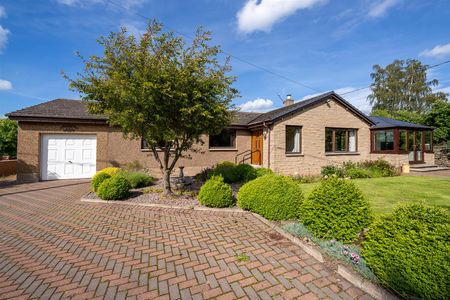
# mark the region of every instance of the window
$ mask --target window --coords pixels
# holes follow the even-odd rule
[[[393,151],[394,149],[394,131],[392,130],[385,130],[381,131],[374,131],[373,135],[374,141],[374,150],[377,151]]]
[[[301,153],[301,127],[299,126],[286,126],[286,153]]]
[[[427,151],[431,152],[433,148],[432,139],[432,132],[430,131],[426,131],[424,135],[425,137],[425,151]]]
[[[356,135],[357,129],[329,128],[326,128],[325,133],[325,152],[357,152],[357,133]]]
[[[229,129],[225,130],[221,133],[217,135],[211,135],[209,138],[209,147],[212,148],[235,148],[236,132],[236,130],[227,130]]]
[[[401,129],[399,131],[399,150],[402,151],[407,151],[407,130]]]

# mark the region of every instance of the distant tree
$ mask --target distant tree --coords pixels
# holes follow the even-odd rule
[[[447,101],[438,101],[433,105],[432,109],[424,118],[424,123],[429,126],[435,127],[436,128],[433,135],[435,143],[446,143],[450,142],[450,103]]]
[[[377,116],[390,118],[403,121],[419,124],[424,124],[425,126],[425,122],[424,120],[425,114],[420,114],[420,113],[403,110],[396,111],[392,111],[377,109],[371,111],[371,116]]]
[[[12,120],[4,119],[0,119],[0,156],[5,155],[15,157],[17,154],[17,135],[18,129],[17,122]]]
[[[221,47],[209,45],[211,34],[199,28],[190,46],[180,37],[176,37],[173,32],[163,32],[161,24],[155,21],[149,24],[145,33],[139,39],[127,33],[125,28],[106,37],[102,37],[97,41],[105,49],[102,56],[95,55],[83,60],[85,67],[83,74],[78,74],[79,79],[71,79],[66,76],[72,89],[80,92],[91,113],[106,114],[110,125],[120,126],[127,137],[144,139],[148,144],[163,174],[165,194],[171,194],[170,175],[179,158],[187,155],[187,150],[196,151],[193,146],[197,143],[202,143],[201,134],[218,134],[229,124],[231,117],[231,100],[238,95],[238,91],[231,87],[236,78],[226,75],[231,69],[228,59],[221,64],[217,58]]]
[[[439,92],[433,92],[432,88],[438,86],[438,79],[427,80],[427,66],[422,64],[419,60],[412,59],[405,60],[397,60],[383,68],[378,65],[373,66],[374,72],[370,74],[374,82],[371,84],[372,94],[367,97],[373,107],[373,110],[385,110],[389,112],[403,111],[414,112],[421,114],[429,111],[434,102],[447,99],[446,94]]]

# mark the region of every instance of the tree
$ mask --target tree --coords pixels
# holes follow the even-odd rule
[[[129,34],[125,28],[116,33],[111,33],[106,37],[102,37],[97,41],[104,49],[102,57],[94,55],[87,59],[80,56],[85,66],[84,71],[76,80],[64,75],[70,82],[71,89],[80,92],[91,113],[108,115],[108,121],[111,126],[120,126],[127,138],[142,138],[147,142],[163,174],[165,195],[171,193],[170,175],[180,157],[189,157],[188,151],[200,151],[193,146],[198,143],[203,143],[202,134],[219,134],[229,123],[232,116],[231,100],[238,95],[238,91],[231,87],[236,78],[226,75],[231,69],[228,58],[221,64],[217,58],[221,51],[219,46],[210,46],[211,33],[199,28],[189,46],[181,37],[176,37],[173,32],[162,32],[162,24],[154,21],[149,23],[146,31],[139,39]]]
[[[385,117],[412,123],[421,124],[425,125],[424,120],[425,114],[420,114],[420,113],[403,110],[395,111],[391,111],[376,109],[371,112],[370,116],[376,116]]]
[[[450,103],[447,101],[438,101],[433,105],[432,109],[424,118],[424,123],[429,126],[435,127],[436,128],[433,134],[433,138],[435,143],[445,143],[450,141]]]
[[[374,72],[370,74],[374,82],[371,84],[372,94],[367,97],[373,107],[373,110],[385,110],[390,112],[399,111],[404,111],[413,112],[421,114],[429,111],[434,102],[447,99],[446,94],[439,92],[433,92],[433,87],[439,86],[438,79],[428,80],[426,71],[429,66],[423,65],[420,61],[413,59],[405,60],[397,60],[383,68],[378,65],[373,66]]]
[[[5,155],[15,157],[17,153],[17,135],[18,129],[17,122],[10,120],[4,119],[0,121],[0,156]]]

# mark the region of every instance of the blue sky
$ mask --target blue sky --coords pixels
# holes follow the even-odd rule
[[[371,84],[370,73],[374,64],[386,65],[396,59],[417,58],[431,65],[450,59],[450,0],[427,1],[417,0],[214,0],[111,0],[127,8],[121,9],[104,0],[1,0],[0,5],[0,116],[7,112],[56,98],[70,98],[79,99],[79,95],[68,90],[68,85],[61,75],[62,69],[70,75],[82,70],[82,65],[74,53],[79,50],[83,55],[99,54],[101,50],[96,43],[96,38],[125,26],[132,32],[138,34],[145,28],[146,21],[136,16],[134,12],[159,20],[169,27],[191,36],[199,24],[213,31],[214,42],[221,45],[224,50],[243,60],[271,71],[267,72],[232,58],[233,74],[237,76],[236,86],[242,95],[233,102],[245,110],[267,110],[282,105],[278,95],[291,94],[298,100],[323,91],[335,90],[342,93]],[[439,89],[450,93],[450,63],[431,70],[429,75],[441,82]],[[365,99],[370,90],[366,89],[344,96],[351,102],[366,112],[371,110]]]

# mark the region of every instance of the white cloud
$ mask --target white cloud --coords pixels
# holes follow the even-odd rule
[[[267,99],[257,98],[257,99],[243,103],[244,104],[239,105],[239,107],[241,111],[252,112],[266,112],[272,109],[273,109],[273,101],[269,99]]]
[[[0,90],[11,90],[12,88],[12,83],[10,81],[6,80],[0,79]]]
[[[2,6],[0,6],[0,18],[6,17],[6,11],[4,7]]]
[[[8,34],[9,36],[10,32],[8,29],[4,28],[0,25],[0,54],[3,48],[4,49],[6,45],[8,38]]]
[[[293,14],[298,10],[310,8],[317,4],[324,2],[324,0],[248,0],[237,14],[238,26],[239,31],[246,33],[250,33],[254,31],[263,31],[268,32],[275,23]]]
[[[359,89],[352,87],[343,87],[335,90],[334,91],[358,109],[367,114],[371,112],[371,105],[367,100],[367,96],[371,94],[371,89],[367,88],[353,92],[353,91]],[[321,92],[316,94],[310,94],[305,96],[300,100],[305,100],[322,94]],[[348,94],[342,95],[347,92]],[[348,92],[352,92],[353,93],[348,93]]]
[[[385,15],[389,9],[393,7],[399,3],[399,0],[383,0],[376,2],[370,9],[367,16],[374,18],[381,17]]]
[[[420,53],[420,56],[433,57],[442,57],[450,55],[450,43],[447,44],[435,46],[433,49],[428,49]]]

